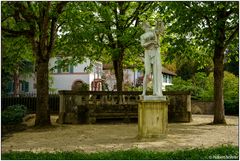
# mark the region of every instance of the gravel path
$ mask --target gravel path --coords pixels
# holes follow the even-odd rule
[[[13,151],[32,151],[36,152],[45,151],[51,152],[58,151],[79,151],[90,152],[116,150],[125,150],[133,148],[137,148],[161,151],[170,151],[178,149],[209,147],[227,144],[238,145],[238,117],[230,116],[226,116],[226,118],[228,125],[207,125],[213,120],[213,116],[209,115],[193,115],[193,122],[189,123],[174,123],[168,124],[168,134],[166,139],[159,139],[139,140],[136,138],[138,130],[138,127],[136,123],[126,124],[105,124],[83,125],[60,125],[56,123],[57,116],[53,116],[51,117],[54,127],[43,129],[37,129],[31,126],[33,125],[34,119],[30,119],[27,123],[29,127],[26,131],[17,132],[7,136],[2,139],[2,152]]]

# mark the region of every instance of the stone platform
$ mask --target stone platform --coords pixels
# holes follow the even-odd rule
[[[155,101],[156,100],[161,101],[159,100],[165,101],[166,100],[166,96],[158,96],[150,95],[146,95],[142,96],[141,94],[140,99],[141,100],[152,101],[150,100]]]
[[[139,139],[146,138],[159,138],[166,137],[167,132],[168,118],[168,102],[165,100],[141,100],[138,105],[138,137]]]

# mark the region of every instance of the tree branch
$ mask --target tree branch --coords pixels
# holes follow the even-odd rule
[[[188,10],[189,9],[192,7],[188,4],[188,3],[184,1],[185,2],[182,2]]]
[[[239,24],[237,24],[235,30],[231,33],[233,34],[230,34],[229,38],[225,41],[224,48],[225,50],[235,36],[239,33]]]
[[[127,28],[133,23],[136,18],[136,16],[137,18],[140,11],[143,12],[144,12],[149,9],[152,5],[152,3],[148,3],[150,4],[148,5],[141,3],[140,3],[138,7],[137,7],[132,15],[132,16],[129,17],[126,22],[127,22],[125,26],[125,28]]]
[[[63,22],[58,25],[57,25],[56,29],[58,32],[58,30],[62,25],[66,23],[66,21],[63,21]]]
[[[60,24],[57,28],[57,21],[59,14],[61,14],[63,11],[64,6],[69,2],[63,1],[58,3],[56,9],[57,13],[58,14],[53,17],[52,18],[51,24],[50,35],[50,39],[48,47],[49,54],[50,53],[55,43],[55,42],[57,31],[60,26]]]
[[[212,26],[210,22],[209,17],[202,12],[200,11],[195,10],[195,12],[199,14],[206,20],[208,27],[209,32],[212,38],[213,37],[214,37]],[[191,9],[192,8],[190,4],[186,2],[183,2],[183,3],[187,9]],[[195,4],[197,4],[198,5],[197,1]]]
[[[209,18],[205,15],[203,15],[203,16],[207,22],[208,28],[210,33],[212,37],[214,37],[213,32]]]
[[[9,18],[14,16],[12,15],[8,15],[10,16],[3,17],[1,18],[1,22],[3,22]]]
[[[27,36],[28,37],[32,35],[32,30],[27,30],[17,31],[5,28],[2,27],[2,31],[7,33],[10,34],[12,35],[10,36]]]
[[[236,28],[239,24],[235,25],[237,26],[234,26],[226,28],[226,31],[232,30]]]
[[[31,22],[39,18],[35,15],[34,16],[34,12],[32,12],[28,11],[26,7],[21,3],[23,2],[16,2],[14,5],[19,9],[15,11],[18,12],[21,14],[22,18],[24,18],[27,22]],[[31,4],[32,6],[31,2],[27,2],[27,3],[29,6],[29,8]],[[16,17],[14,18],[17,19],[19,17],[19,14],[17,14],[18,17]]]
[[[65,7],[68,2],[66,1],[62,1],[58,3],[57,6],[57,13],[60,14],[63,12],[63,8]]]

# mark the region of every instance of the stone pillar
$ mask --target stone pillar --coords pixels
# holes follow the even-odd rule
[[[138,138],[161,138],[166,137],[167,132],[168,118],[168,102],[165,100],[141,100],[138,105]]]
[[[64,123],[65,113],[65,99],[63,95],[64,94],[59,94],[60,98],[59,102],[60,101],[59,115],[58,122],[58,123],[63,124]]]

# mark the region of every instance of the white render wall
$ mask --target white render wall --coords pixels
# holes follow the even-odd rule
[[[84,69],[90,65],[90,61],[91,60],[87,59],[83,63],[73,67],[73,73],[57,73],[57,69],[54,70],[53,74],[51,74],[51,76],[53,79],[53,83],[51,87],[52,88],[57,90],[71,90],[71,88],[74,82],[79,80],[84,82],[85,83],[89,84],[89,90],[91,90],[91,85],[93,80],[97,78],[101,78],[102,77],[97,74],[95,74],[92,72],[89,73]],[[57,58],[51,58],[50,61],[49,66],[50,68],[54,67],[55,63],[57,60]],[[100,67],[102,71],[102,63],[94,63],[99,65],[97,66]],[[94,69],[93,67],[93,71],[96,71],[95,67]],[[101,74],[101,71],[100,72]]]
[[[20,80],[24,80],[28,82],[29,84],[29,92],[27,93],[36,93],[36,87],[35,89],[34,84],[36,84],[36,79],[35,74],[32,74],[26,77],[20,76]],[[21,87],[20,88],[21,90]]]
[[[73,69],[74,73],[83,72],[87,72],[83,70],[90,65],[90,60],[88,59],[86,59],[85,62],[81,63],[83,64],[78,64],[78,65],[73,67]],[[51,58],[49,62],[49,67],[50,69],[54,67],[56,65],[55,61],[56,63],[57,59],[56,57],[52,58]],[[57,69],[56,70],[55,68],[54,73],[57,73]]]
[[[52,88],[58,90],[71,90],[71,88],[74,82],[79,80],[84,82],[85,83],[89,84],[90,80],[89,74],[85,73],[87,74],[67,74],[69,73],[65,74],[64,73],[62,74],[52,74],[51,76],[53,79],[53,83],[51,87]]]
[[[131,69],[124,69],[124,77],[123,79],[124,83],[130,82],[131,83],[134,85],[135,85],[138,78],[139,77],[143,76],[143,72],[135,70],[135,71]],[[106,70],[104,70],[105,75],[107,76],[106,81],[106,82],[108,85],[110,91],[114,89],[113,88],[116,83],[116,79],[114,73],[114,71]],[[165,87],[168,85],[172,85],[172,83],[162,82],[162,90],[165,91]]]

